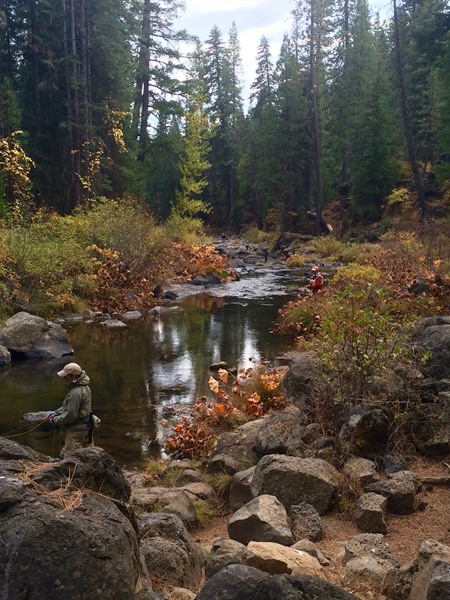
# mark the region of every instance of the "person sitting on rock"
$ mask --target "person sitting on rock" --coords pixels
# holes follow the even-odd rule
[[[62,407],[51,413],[48,420],[53,424],[61,427],[61,432],[64,436],[64,446],[61,453],[62,456],[69,454],[78,448],[94,446],[93,437],[93,423],[91,391],[89,385],[90,379],[84,370],[76,363],[68,363],[57,375],[65,380],[69,391],[64,399]]]
[[[314,294],[322,290],[324,286],[323,281],[323,275],[321,274],[317,265],[311,267],[312,275],[308,285],[305,288],[311,290],[313,294]]]

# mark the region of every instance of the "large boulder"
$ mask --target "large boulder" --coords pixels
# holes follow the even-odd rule
[[[0,344],[0,366],[7,365],[11,363],[11,354],[8,349],[4,346]]]
[[[312,541],[320,541],[323,537],[323,529],[320,515],[314,507],[305,502],[302,502],[291,507],[291,530],[295,541],[298,541],[306,539]]]
[[[43,359],[51,359],[73,354],[73,350],[67,339],[66,331],[61,326],[25,312],[19,312],[5,322],[4,326],[0,331],[0,344],[7,348],[13,357]]]
[[[250,600],[269,600],[357,600],[356,596],[348,593],[342,589],[320,578],[306,575],[297,576],[281,575],[270,576],[266,573],[252,567],[237,565],[231,565],[214,575],[205,585],[195,600]]]
[[[366,456],[379,453],[384,455],[390,436],[390,431],[393,420],[393,416],[386,407],[370,404],[360,404],[352,408],[348,418],[341,428],[339,435],[339,439],[349,450],[349,451],[361,456]]]
[[[288,523],[288,518],[285,507],[279,502],[275,496],[267,495],[262,495],[250,501],[236,512],[230,519],[228,525],[228,533],[231,538],[245,545],[252,541],[259,541],[274,542],[285,545],[291,545],[293,541],[292,535]]]
[[[79,449],[63,460],[49,463],[42,468],[33,472],[30,477],[33,481],[51,491],[58,489],[62,480],[66,480],[68,488],[72,490],[83,489],[89,489],[93,491],[100,492],[123,502],[128,502],[130,498],[131,488],[116,460],[100,447]]]
[[[243,563],[265,571],[273,575],[285,573],[295,575],[307,574],[310,575],[319,575],[322,568],[318,560],[307,552],[278,544],[270,542],[252,542],[248,543],[248,552],[243,558]]]
[[[212,458],[213,460],[217,456],[226,456],[233,460],[241,468],[236,468],[234,472],[240,471],[252,464],[256,463],[257,459],[254,452],[256,438],[259,428],[263,425],[265,418],[250,421],[242,425],[232,432],[226,432],[220,435]]]
[[[164,513],[146,513],[138,516],[139,531],[141,542],[141,550],[150,577],[176,586],[182,587],[195,591],[201,582],[204,559],[201,549],[194,541],[184,526],[180,518],[174,514]]]
[[[342,571],[341,578],[344,584],[354,590],[361,593],[371,592],[374,590],[379,590],[386,577],[393,569],[397,569],[399,565],[396,559],[393,555],[383,535],[379,534],[361,534],[348,541],[345,547],[345,552],[342,560],[344,567]]]
[[[246,554],[247,550],[246,546],[234,540],[228,539],[219,539],[213,545],[210,554],[207,558],[205,566],[205,574],[206,578],[210,578],[222,569],[231,564],[242,564],[242,557]]]
[[[408,424],[411,438],[416,447],[422,454],[438,456],[447,455],[450,451],[450,391],[443,391],[438,394],[437,402],[418,404],[411,409],[408,418]]]
[[[139,555],[137,535],[130,521],[109,498],[103,495],[87,491],[68,492],[63,486],[57,493],[45,492],[41,487],[27,483],[18,478],[5,477],[0,488],[0,592],[1,598],[37,600],[132,600],[139,573]]]
[[[450,547],[433,540],[426,540],[420,543],[417,554],[411,562],[397,570],[393,570],[385,579],[383,593],[392,600],[442,600],[450,597]]]
[[[309,352],[299,354],[291,364],[283,379],[283,386],[287,401],[302,409],[311,405],[311,399],[317,394],[318,386],[320,367],[313,361],[314,353]]]
[[[288,510],[293,505],[303,502],[310,504],[321,514],[327,511],[339,483],[339,473],[332,465],[321,459],[309,458],[305,459],[280,455],[267,455],[260,460],[256,467],[251,486],[254,497],[264,494],[269,494],[277,497]]]
[[[420,489],[420,481],[418,477],[410,471],[401,471],[393,474],[391,478],[371,484],[366,488],[366,492],[373,492],[387,498],[387,510],[391,513],[399,515],[404,515],[414,512],[415,508],[415,500],[416,494]]]
[[[228,501],[231,509],[236,510],[240,508],[252,499],[253,497],[251,489],[251,483],[254,473],[256,467],[254,466],[246,470],[235,473],[231,479],[228,492]]]
[[[418,323],[415,338],[418,344],[423,347],[431,353],[431,355],[421,368],[424,375],[436,379],[450,379],[450,316],[436,316],[423,319]]]
[[[283,454],[294,456],[304,457],[312,454],[307,445],[310,440],[309,431],[306,426],[302,422],[303,411],[294,406],[290,406],[285,411],[268,416],[258,431],[255,442],[255,451],[259,457],[270,454]]]

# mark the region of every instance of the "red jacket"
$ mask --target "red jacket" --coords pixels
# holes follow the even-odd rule
[[[313,294],[323,289],[323,278],[322,273],[318,272],[313,274],[308,285],[306,286],[307,288],[312,290]]]

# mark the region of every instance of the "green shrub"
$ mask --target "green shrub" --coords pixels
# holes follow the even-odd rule
[[[405,205],[409,200],[409,192],[404,188],[394,188],[388,196],[387,201],[387,206],[392,207],[400,205]]]
[[[366,288],[368,284],[375,284],[379,282],[381,278],[381,274],[379,270],[372,266],[355,263],[352,263],[347,266],[339,267],[332,279],[332,284],[334,289],[341,290],[350,284],[356,288]]]
[[[261,243],[266,242],[271,239],[271,234],[260,230],[256,227],[252,227],[248,228],[242,236],[251,243]]]
[[[340,258],[346,249],[346,245],[332,236],[324,236],[316,239],[312,244],[315,252],[322,258]]]

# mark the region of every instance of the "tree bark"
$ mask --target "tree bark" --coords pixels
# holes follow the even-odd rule
[[[321,142],[317,87],[316,74],[317,67],[315,50],[316,42],[315,17],[315,0],[310,0],[310,76],[311,86],[310,95],[314,143],[314,153],[316,184],[316,199],[315,203],[316,209],[316,225],[317,233],[323,233],[322,219],[323,199],[323,187],[321,157]]]
[[[145,157],[146,144],[148,136],[149,100],[149,81],[150,45],[151,23],[151,0],[144,0],[139,56],[138,70],[136,78],[136,90],[133,108],[133,130],[138,140],[139,145],[138,156],[138,160],[143,161]]]
[[[394,15],[395,56],[400,100],[400,105],[409,161],[413,175],[422,221],[426,221],[428,214],[428,209],[425,197],[423,184],[418,165],[416,146],[413,134],[413,130],[412,121],[408,106],[406,89],[403,65],[402,50],[399,27],[397,5],[396,0],[393,1]]]

